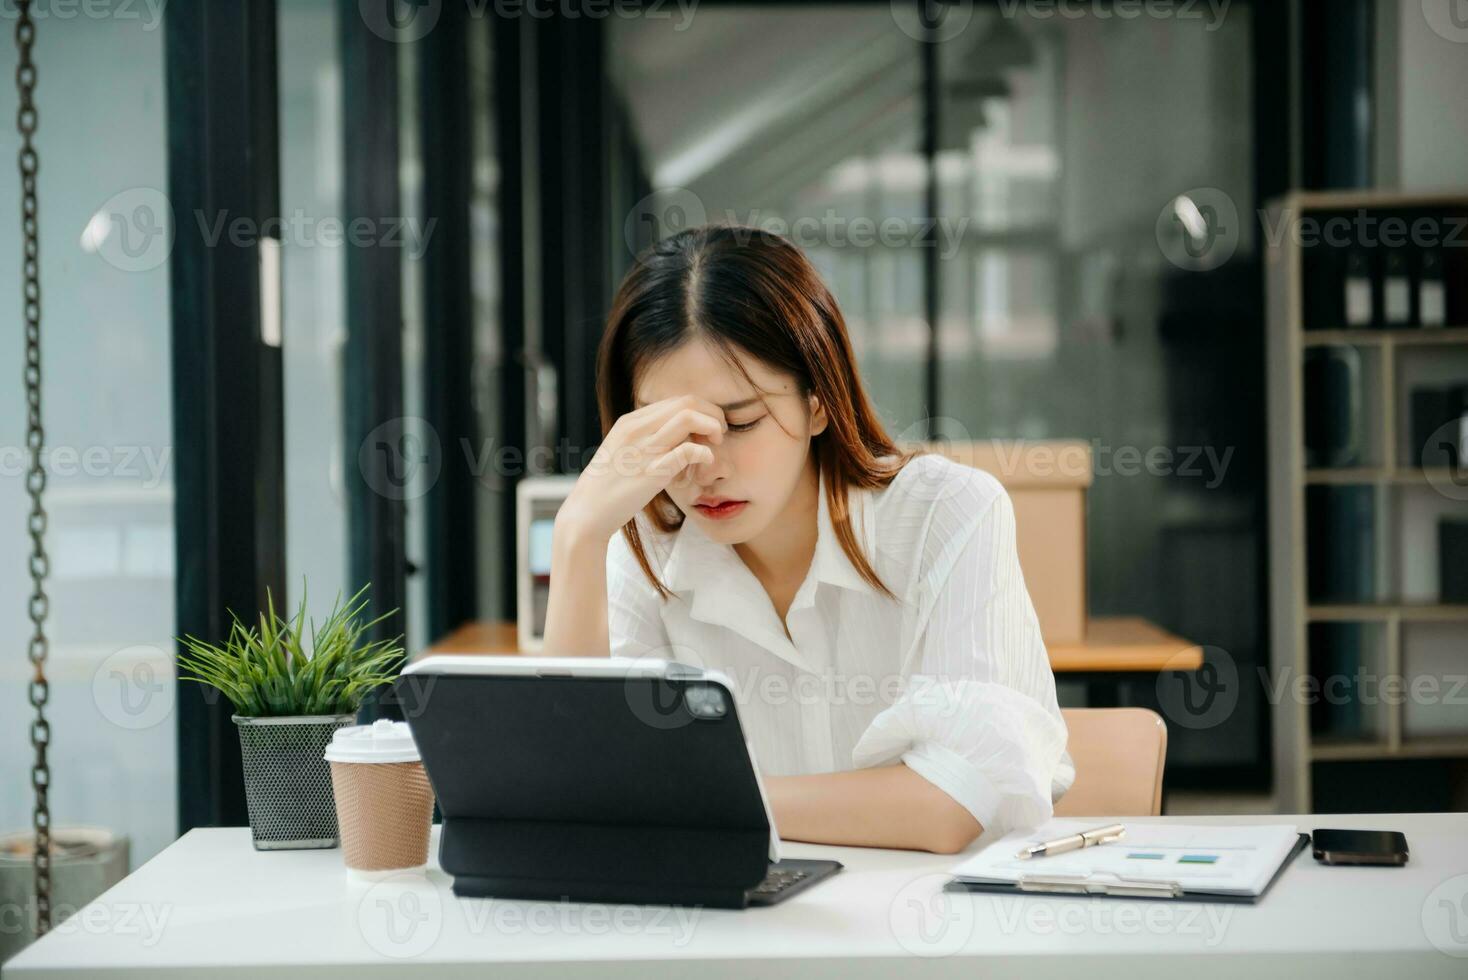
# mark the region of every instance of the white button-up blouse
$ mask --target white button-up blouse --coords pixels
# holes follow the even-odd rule
[[[873,568],[898,600],[883,595],[861,578],[834,535],[821,476],[817,542],[812,564],[787,613],[788,638],[767,592],[731,546],[713,541],[691,520],[671,535],[660,533],[638,515],[648,561],[674,596],[664,602],[652,588],[620,531],[610,542],[607,564],[610,645],[613,656],[662,656],[726,673],[759,769],[767,775],[813,774],[903,762],[967,808],[984,828],[986,837],[1044,821],[1074,777],[1048,657],[1018,563],[1012,502],[995,477],[939,455],[913,458],[884,490],[853,489],[848,497],[851,526]]]

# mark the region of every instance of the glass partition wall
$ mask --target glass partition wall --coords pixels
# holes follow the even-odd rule
[[[174,537],[174,463],[170,390],[169,249],[163,31],[157,21],[141,16],[39,21],[35,43],[39,216],[46,534],[49,607],[50,810],[56,827],[95,826],[129,838],[131,865],[143,863],[175,837],[175,733],[173,725]],[[28,462],[19,279],[21,266],[19,176],[11,166],[0,194],[0,267],[6,273],[4,342],[0,349],[0,542],[0,651],[0,718],[0,834],[30,831],[32,816],[28,641],[30,637],[26,470]],[[12,111],[0,131],[0,156],[14,161],[20,146]],[[12,101],[17,47],[0,44],[0,72]],[[14,10],[0,24],[13,32]]]
[[[650,195],[633,208],[633,219],[662,234],[699,221],[735,222],[785,232],[812,255],[844,310],[869,388],[890,431],[903,438],[1079,439],[1091,444],[1095,466],[1087,524],[1090,614],[1137,614],[1204,645],[1245,673],[1262,660],[1262,300],[1252,215],[1255,201],[1254,14],[1252,5],[1236,5],[1220,16],[1106,16],[1101,8],[1073,8],[1065,17],[1024,5],[953,5],[936,21],[924,22],[902,4],[768,5],[708,2],[685,24],[647,17],[609,21],[609,74],[630,120],[634,153]],[[1175,731],[1171,772],[1236,772],[1244,782],[1266,783],[1263,700],[1248,686],[1223,738]],[[1197,207],[1219,239],[1193,243],[1177,217],[1180,200]],[[1123,702],[1156,705],[1151,677],[1112,689]],[[1071,684],[1063,697],[1082,704],[1088,690]]]

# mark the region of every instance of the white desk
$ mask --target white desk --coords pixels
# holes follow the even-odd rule
[[[447,876],[433,867],[428,877],[355,886],[343,877],[340,850],[255,853],[244,829],[194,830],[13,960],[3,972],[7,980],[93,976],[306,977],[418,976],[697,978],[996,977],[1249,977],[1468,977],[1468,814],[1187,818],[1187,822],[1294,822],[1302,826],[1394,827],[1407,833],[1413,856],[1406,868],[1328,868],[1303,853],[1258,906],[1036,896],[1016,897],[938,892],[953,858],[904,852],[791,845],[795,856],[834,856],[847,870],[779,906],[741,911],[455,899]]]

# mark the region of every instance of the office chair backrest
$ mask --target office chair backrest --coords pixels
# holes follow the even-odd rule
[[[1160,814],[1167,735],[1164,720],[1155,712],[1142,708],[1099,708],[1091,709],[1061,709],[1069,731],[1068,749],[1076,769],[1075,783],[1055,805],[1055,816],[1136,816]]]

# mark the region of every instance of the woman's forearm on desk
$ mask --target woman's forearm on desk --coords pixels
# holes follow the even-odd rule
[[[543,654],[550,656],[609,656],[606,564],[609,540],[595,533],[588,533],[570,523],[563,524],[558,520],[553,531],[552,570],[544,631]]]
[[[905,764],[812,775],[768,777],[764,780],[781,839],[827,844],[925,850],[940,853],[957,853],[979,836],[983,828],[966,808]]]

